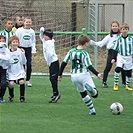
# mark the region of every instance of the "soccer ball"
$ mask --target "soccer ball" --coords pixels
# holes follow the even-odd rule
[[[113,103],[112,103],[110,107],[110,110],[113,115],[120,115],[122,112],[123,111],[123,107],[121,103],[117,102]]]

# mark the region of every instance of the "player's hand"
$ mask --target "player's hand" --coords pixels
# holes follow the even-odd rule
[[[23,52],[24,52],[26,51],[22,48],[19,49]]]
[[[58,81],[61,81],[62,76],[58,76]]]
[[[45,28],[43,27],[41,27],[40,30],[40,32],[44,32]]]
[[[101,74],[99,72],[97,76],[99,79],[102,79]]]
[[[111,62],[113,64],[115,64],[115,59],[112,59]]]

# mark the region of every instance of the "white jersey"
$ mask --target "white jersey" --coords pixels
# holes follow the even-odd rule
[[[0,67],[1,65],[3,69],[7,69],[9,65],[10,55],[9,49],[5,48],[7,47],[3,47],[1,48],[0,49]]]
[[[17,80],[25,77],[24,63],[25,64],[26,64],[26,60],[25,53],[23,52],[18,48],[16,51],[10,52],[11,58],[9,62],[10,64],[9,68],[7,69],[8,77],[9,80]]]
[[[20,46],[22,47],[29,48],[27,47],[32,47],[32,53],[36,53],[36,46],[35,48],[36,44],[35,31],[34,30],[30,28],[31,29],[25,29],[22,27],[20,28],[18,28],[15,33],[16,35],[17,36],[18,36],[20,42]]]
[[[58,58],[55,51],[55,43],[54,45],[55,40],[54,39],[50,40],[48,40],[46,41],[43,36],[43,31],[40,31],[40,38],[43,43],[43,51],[44,57],[46,61],[48,66],[50,66],[52,62],[54,62],[58,60]]]
[[[96,42],[92,40],[91,41],[91,45],[102,47],[106,45],[106,47],[108,50],[113,48],[114,44],[113,42],[117,39],[118,39],[119,35],[115,34],[112,35],[112,37],[109,35],[111,34],[107,35],[104,39],[103,37],[103,40]]]

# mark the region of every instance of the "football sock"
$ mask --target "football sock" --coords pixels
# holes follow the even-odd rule
[[[114,78],[114,84],[117,84],[118,86],[119,77],[119,73],[116,73],[115,71]]]
[[[93,105],[91,98],[90,99],[89,95],[85,95],[87,96],[83,98],[82,99],[86,105],[90,110],[94,108]]]
[[[23,85],[20,85],[20,97],[23,96],[24,98],[25,92],[25,84],[21,84]]]
[[[9,95],[12,99],[14,96],[14,88],[10,88],[8,86],[9,93]]]
[[[131,77],[127,77],[126,75],[126,85],[129,86],[130,86],[131,82]]]

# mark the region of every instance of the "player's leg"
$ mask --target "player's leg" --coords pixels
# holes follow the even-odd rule
[[[50,64],[52,65],[49,67],[50,79],[50,80],[52,87],[53,91],[53,95],[50,100],[49,103],[56,103],[60,98],[60,96],[58,88],[58,80],[59,66],[59,61],[56,61]]]
[[[103,87],[106,88],[108,87],[107,82],[108,73],[109,73],[112,67],[112,62],[111,64],[112,56],[112,50],[108,50],[108,55],[107,59],[106,66],[103,73],[103,80],[102,84],[103,82]]]
[[[25,102],[25,88],[24,79],[23,78],[18,80],[20,87],[20,102]]]
[[[114,75],[114,90],[117,91],[118,89],[119,76],[122,68],[120,67],[116,67]]]
[[[31,56],[32,58],[31,47],[23,49],[25,50],[25,55],[27,60],[27,64],[25,65],[27,66],[26,71],[26,84],[28,87],[32,87],[32,85],[30,81],[31,74],[32,70],[32,60]]]
[[[81,76],[73,76],[72,74],[71,79],[73,83],[77,89],[77,90],[80,94],[82,99],[87,107],[87,109],[88,107],[90,111],[89,114],[92,115],[96,115],[96,112],[91,99],[89,95],[88,95],[86,90],[84,86],[83,88],[83,83],[81,82],[84,78],[85,80],[85,77],[80,75]]]
[[[7,85],[6,78],[6,69],[3,69],[1,66],[1,94],[0,98],[1,96],[0,102],[5,102],[4,97]]]
[[[9,92],[9,96],[8,99],[9,97],[9,102],[13,102],[14,98],[14,81],[13,80],[9,80],[8,87]]]
[[[122,83],[123,86],[126,87],[126,73],[124,69],[122,67],[121,71]]]
[[[93,98],[97,98],[98,96],[98,92],[95,86],[90,74],[88,73],[87,72],[86,77],[83,81],[83,86],[89,93]]]
[[[131,80],[132,74],[132,70],[126,70],[126,90],[133,90],[131,86]]]

